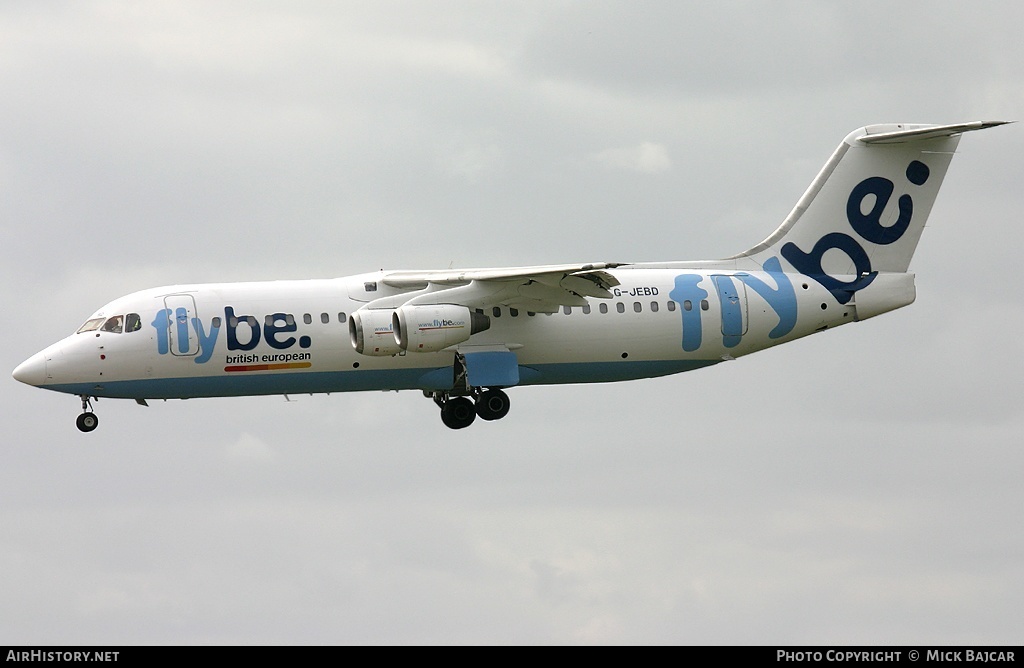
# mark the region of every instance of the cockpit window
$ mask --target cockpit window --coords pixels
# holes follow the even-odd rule
[[[141,319],[138,313],[130,313],[125,316],[125,332],[133,332],[141,329]]]
[[[96,330],[102,325],[106,318],[94,318],[87,321],[78,329],[76,333],[81,333]]]
[[[102,327],[100,331],[115,333],[121,333],[123,329],[123,315],[118,315],[108,318]]]

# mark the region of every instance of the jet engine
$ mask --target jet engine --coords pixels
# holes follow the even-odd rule
[[[475,312],[464,306],[448,304],[441,305],[409,305],[403,306],[395,311],[392,318],[394,341],[401,349],[411,352],[436,352],[455,344],[468,340],[472,335],[490,328],[490,318],[484,314]]]
[[[393,333],[392,322],[393,309],[366,309],[353,312],[349,319],[349,331],[351,344],[358,353],[370,356],[390,356],[398,354],[401,350]]]

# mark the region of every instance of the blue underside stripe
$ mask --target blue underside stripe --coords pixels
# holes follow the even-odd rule
[[[236,374],[223,376],[117,381],[102,383],[77,383],[42,385],[44,389],[73,394],[101,397],[138,399],[188,398],[280,394],[293,394],[405,389],[446,390],[452,388],[453,374],[450,366],[434,369],[368,370],[329,372],[291,372]],[[669,375],[715,364],[719,360],[689,361],[670,360],[666,361],[637,361],[545,364],[519,367],[519,385],[609,382]]]

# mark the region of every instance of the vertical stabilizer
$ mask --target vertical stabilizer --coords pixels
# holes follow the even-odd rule
[[[822,277],[874,275],[878,272],[906,272],[938,192],[962,133],[1002,125],[1003,121],[979,122],[950,125],[925,125],[891,124],[869,126],[849,133],[780,227],[759,245],[730,259],[741,261],[748,258],[762,264],[772,256],[781,257],[800,273]],[[846,280],[832,282],[838,285],[850,285]]]

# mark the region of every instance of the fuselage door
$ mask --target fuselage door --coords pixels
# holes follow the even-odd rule
[[[741,337],[746,333],[747,325],[747,302],[744,282],[727,275],[713,275],[713,279],[721,304],[721,326],[724,344],[728,349],[739,343]]]
[[[163,300],[168,313],[168,339],[170,351],[175,356],[195,356],[199,351],[195,330],[192,324],[194,319],[198,317],[195,302],[193,296],[189,294],[166,295]]]

